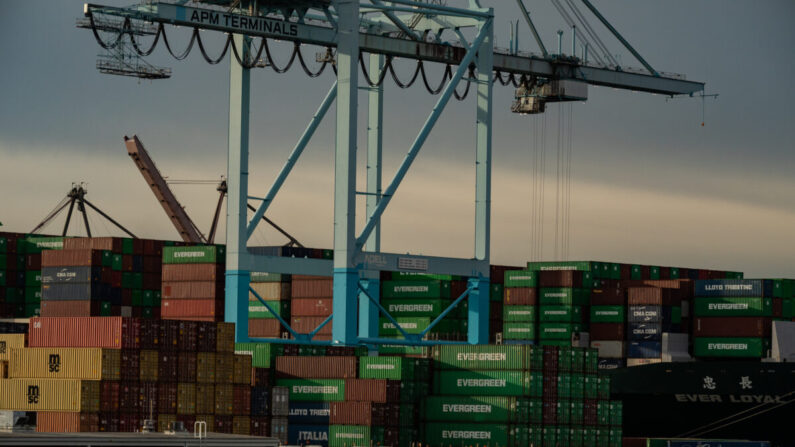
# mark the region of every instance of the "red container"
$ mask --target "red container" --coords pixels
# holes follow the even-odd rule
[[[292,276],[291,274],[292,281],[323,281],[333,279],[329,276],[325,276],[307,275],[293,274]]]
[[[119,432],[119,418],[118,413],[114,412],[99,412],[99,432]]]
[[[166,382],[173,383],[177,382],[180,367],[179,360],[179,356],[177,352],[160,351],[159,355],[158,364],[158,381],[161,383]]]
[[[336,378],[356,378],[358,369],[357,364],[357,357],[353,356],[347,357],[317,357],[313,356],[299,357],[280,356],[276,358],[275,370],[278,376],[283,377],[310,378],[323,378],[327,379]]]
[[[158,240],[142,239],[143,247],[143,251],[144,255],[151,256],[155,256],[160,257],[162,254],[162,247],[164,246],[164,242]]]
[[[625,331],[623,323],[590,323],[590,340],[612,340],[617,341],[624,340]]]
[[[65,250],[46,250],[42,252],[42,259],[41,264],[45,267],[90,266],[95,265],[102,266],[102,252],[98,250]]]
[[[783,300],[780,298],[773,298],[772,301],[772,316],[775,317],[779,318],[783,317]]]
[[[252,368],[252,386],[270,387],[272,385],[271,380],[271,370],[268,368]]]
[[[291,327],[297,332],[307,334],[313,331],[328,318],[326,317],[291,317]],[[332,332],[332,326],[333,322],[329,322],[318,331],[317,334],[330,336]]]
[[[593,289],[591,292],[590,304],[598,306],[603,305],[626,305],[626,289],[617,287],[607,287],[609,288]]]
[[[140,369],[140,351],[136,349],[122,349],[120,355],[120,378],[124,381],[137,381],[140,377],[139,373]]]
[[[162,300],[161,311],[162,318],[167,319],[186,319],[190,320],[196,317],[210,318],[219,321],[223,320],[224,308],[224,303],[223,299],[218,300],[212,299],[182,299],[170,300]]]
[[[215,415],[214,420],[215,418],[215,432],[220,433],[224,433],[231,434],[233,431],[233,416],[229,415]]]
[[[193,352],[197,351],[197,331],[198,323],[190,321],[180,321],[178,324],[178,339],[177,346],[180,351]]]
[[[224,266],[219,264],[162,264],[162,282],[169,282],[202,281],[224,282],[225,273]]]
[[[28,341],[30,347],[95,347],[116,349],[127,348],[139,348],[140,320],[128,318],[114,317],[83,317],[61,318],[40,317],[30,319]]]
[[[536,305],[537,299],[537,288],[521,287],[514,288],[504,288],[503,302],[507,305]]]
[[[152,273],[143,273],[143,289],[150,290],[161,290],[161,285],[162,285],[160,272],[156,272]]]
[[[161,273],[162,266],[162,262],[160,257],[156,256],[143,256],[143,273]]]
[[[44,317],[84,317],[99,316],[100,312],[101,302],[96,300],[45,300],[40,302],[40,315]]]
[[[141,413],[145,418],[149,418],[150,411],[156,420],[159,410],[158,385],[156,382],[140,382],[139,387],[139,392],[138,407]]]
[[[224,281],[188,281],[184,282],[162,281],[162,299],[218,299],[223,300],[224,296]]]
[[[596,426],[598,422],[597,401],[592,399],[585,399],[583,402],[583,419],[584,425],[589,426]]]
[[[118,381],[101,381],[100,386],[100,411],[107,412],[115,412],[119,410],[119,402],[120,386]]]
[[[296,298],[291,300],[290,305],[290,314],[293,316],[327,316],[333,314],[333,300],[330,298]]]
[[[141,319],[140,340],[140,345],[141,349],[156,350],[159,348],[159,343],[160,337],[159,330],[160,320],[156,319]]]
[[[301,279],[297,279],[297,275],[294,274],[291,285],[291,298],[333,298],[333,280],[328,278],[307,280]]]
[[[41,270],[41,260],[42,258],[40,253],[33,254],[26,254],[26,270]]]
[[[215,352],[217,340],[217,324],[210,322],[197,322],[197,352]]]
[[[632,306],[641,305],[671,306],[676,301],[673,297],[674,293],[672,289],[652,287],[630,287],[627,291],[628,301],[628,305]],[[681,299],[679,299],[677,304],[681,303]]]
[[[544,400],[542,405],[542,409],[543,425],[557,425],[558,421],[557,414],[558,414],[557,407],[558,403],[555,401],[548,401]]]
[[[571,270],[561,270],[559,271],[540,271],[538,274],[538,286],[542,288],[580,288],[583,284],[583,272]]]
[[[246,385],[240,384],[235,384],[233,391],[234,400],[233,403],[233,413],[237,416],[248,416],[251,412],[251,386],[247,384]]]
[[[122,279],[122,272],[120,271],[116,271],[110,270],[112,271],[108,274],[110,278],[108,282],[111,286],[111,287],[115,287],[119,288],[121,287]]]
[[[345,384],[345,401],[385,403],[387,400],[387,381],[379,379],[346,379]]]
[[[160,382],[157,386],[158,396],[157,412],[161,414],[176,414],[177,410],[177,383],[164,383]],[[148,412],[148,407],[143,410]]]
[[[132,289],[128,289],[126,288],[121,290],[121,305],[124,306],[132,306]]]
[[[251,417],[251,435],[254,436],[266,437],[271,435],[270,428],[270,417]]]
[[[329,424],[368,426],[372,425],[373,404],[369,402],[331,402],[330,407]]]
[[[139,414],[135,413],[119,413],[119,432],[136,432],[140,431],[142,423]]]
[[[36,417],[36,432],[53,433],[92,432],[99,432],[99,417],[97,413],[50,412],[37,412]]]
[[[286,329],[283,329],[280,322],[276,319],[249,319],[249,337],[272,338],[279,338]]]
[[[704,318],[700,317],[693,319],[693,335],[697,337],[771,337],[771,319],[764,317],[736,317]]]
[[[93,238],[66,238],[63,242],[63,250],[84,250],[88,249],[99,250],[104,250],[111,251],[115,253],[121,253],[122,249],[122,238],[104,237],[97,237]]]
[[[177,376],[177,381],[183,383],[192,383],[196,381],[197,356],[196,352],[180,352],[178,355],[178,364],[179,366]]]
[[[140,405],[140,386],[138,382],[121,382],[119,390],[119,411],[126,413],[137,413],[141,410]]]
[[[161,320],[159,326],[159,342],[158,346],[161,351],[177,351],[178,349],[180,321],[168,320]]]
[[[125,254],[126,255],[122,255],[122,271],[127,272],[133,272],[134,270],[133,266],[134,264],[133,259],[133,255],[129,255]]]

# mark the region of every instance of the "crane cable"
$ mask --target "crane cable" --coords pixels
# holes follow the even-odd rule
[[[532,157],[532,163],[531,174],[533,178],[531,188],[532,192],[531,197],[531,226],[530,233],[531,237],[530,248],[531,261],[539,261],[543,259],[544,226],[546,169],[546,115],[542,114],[533,120]]]

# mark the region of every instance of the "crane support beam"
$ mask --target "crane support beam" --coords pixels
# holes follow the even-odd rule
[[[336,31],[328,27],[291,22],[267,17],[256,17],[234,14],[222,11],[161,3],[150,3],[132,9],[87,4],[84,9],[86,14],[99,13],[160,23],[232,33],[245,32],[247,36],[271,38],[330,47],[337,47]],[[587,66],[579,63],[535,56],[521,56],[495,52],[493,62],[494,68],[497,72],[530,75],[555,79],[573,79],[595,85],[667,95],[690,94],[704,90],[704,83],[669,77],[661,72],[658,77],[648,73],[635,73],[608,68]],[[364,33],[359,32],[359,48],[364,52],[383,54],[389,56],[418,60],[459,65],[466,54],[466,48],[444,44],[417,41]],[[466,12],[470,14],[477,14],[473,11]]]
[[[129,155],[132,159],[163,208],[182,239],[186,242],[195,243],[203,243],[203,237],[196,229],[195,225],[178,201],[162,176],[138,137],[134,135],[131,139],[125,136],[125,144]]]

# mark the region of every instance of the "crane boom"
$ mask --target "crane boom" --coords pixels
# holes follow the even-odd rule
[[[132,138],[124,137],[128,153],[140,171],[145,180],[150,187],[183,240],[192,243],[204,243],[205,240],[176,198],[138,138],[135,134]]]

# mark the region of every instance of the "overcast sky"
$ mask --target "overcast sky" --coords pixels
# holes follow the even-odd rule
[[[755,277],[795,277],[795,90],[792,86],[795,4],[788,0],[757,2],[616,0],[593,2],[656,69],[707,82],[707,92],[721,95],[706,102],[705,124],[702,128],[702,100],[685,98],[668,101],[662,96],[591,87],[588,102],[574,104],[570,259],[608,261],[737,270]],[[174,239],[178,236],[126,153],[122,136],[138,134],[163,173],[173,179],[218,180],[226,171],[229,61],[210,67],[196,49],[184,62],[170,58],[161,43],[148,62],[174,69],[171,80],[146,81],[100,74],[94,67],[101,50],[90,32],[73,26],[83,10],[80,1],[0,2],[0,189],[0,221],[5,231],[30,231],[64,196],[72,182],[87,181],[90,200],[142,237]],[[470,257],[474,249],[474,94],[462,102],[452,100],[383,218],[383,248],[387,251]],[[533,131],[546,125],[547,175],[544,235],[554,234],[556,136],[558,129],[558,105],[549,106],[546,118],[513,115],[509,109],[514,89],[496,86],[494,106],[492,263],[520,265],[530,259]],[[252,76],[251,141],[251,195],[263,195],[334,79],[330,71],[315,79],[307,78],[297,65],[285,75],[259,68]],[[329,114],[267,215],[309,246],[332,246],[332,217],[334,113]],[[436,100],[419,84],[405,91],[386,80],[385,184],[391,177]],[[214,187],[176,185],[174,191],[200,227],[207,232],[217,198]],[[556,48],[556,31],[565,25],[548,1],[527,1],[548,48]],[[508,47],[509,21],[518,18],[514,1],[482,1],[495,9],[497,46]],[[591,22],[624,66],[640,66],[592,17]],[[260,230],[251,242],[258,245],[283,243],[274,231]],[[537,52],[524,23],[520,23],[520,49]],[[216,55],[222,44],[218,33],[205,32],[209,52]],[[185,30],[167,29],[177,51],[187,42]],[[275,57],[283,64],[291,44],[274,42]],[[93,215],[94,233],[119,234]],[[553,238],[545,237],[544,259],[553,258]],[[311,66],[319,48],[303,47]],[[407,78],[412,68],[405,62],[398,65],[399,74]],[[62,218],[47,228],[48,233],[60,233]],[[570,52],[571,32],[565,29],[564,52]],[[360,163],[360,188],[364,188],[364,163]],[[361,96],[360,115],[366,117],[366,101]],[[442,71],[434,66],[430,74],[437,80]],[[367,141],[360,139],[360,161]],[[80,224],[71,233],[85,234]]]

